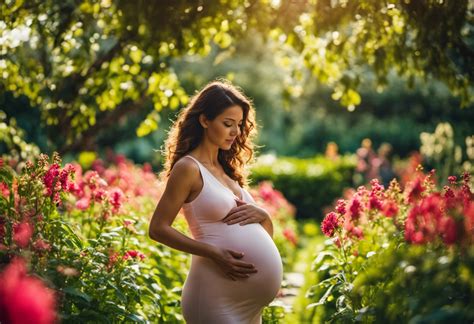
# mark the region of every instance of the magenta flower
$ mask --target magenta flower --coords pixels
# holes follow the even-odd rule
[[[346,204],[345,200],[341,199],[340,198],[337,202],[336,206],[336,210],[339,214],[344,215],[346,212]]]
[[[145,257],[146,256],[142,253],[138,251],[134,250],[130,250],[126,252],[123,257],[123,260],[127,260],[131,258],[134,259],[140,258],[138,259],[143,260]]]
[[[45,324],[54,323],[57,318],[55,310],[56,303],[54,291],[46,287],[41,280],[27,275],[26,270],[25,261],[17,257],[13,259],[0,276],[0,323],[32,323]]]
[[[333,212],[331,212],[327,214],[322,223],[321,226],[322,231],[326,236],[331,237],[333,236],[335,231],[338,227],[338,221],[337,214]]]
[[[113,207],[113,212],[116,213],[117,213],[120,208],[122,204],[123,198],[124,200],[124,195],[121,189],[119,188],[115,188],[111,191],[110,196],[110,201]]]
[[[455,176],[450,176],[449,175],[448,180],[450,184],[455,184],[457,181],[457,177]]]
[[[33,232],[33,225],[27,222],[21,222],[23,223],[15,224],[13,230],[14,228],[13,240],[19,247],[23,248],[27,247],[32,236]]]
[[[360,213],[362,209],[361,203],[358,197],[356,195],[352,200],[349,209],[351,218],[354,219],[358,219],[360,215]]]
[[[82,198],[76,202],[75,207],[81,210],[87,210],[89,208],[90,204],[90,198],[88,197],[84,197]]]

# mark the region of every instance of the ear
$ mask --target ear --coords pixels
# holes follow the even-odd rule
[[[205,116],[205,115],[201,113],[199,116],[199,121],[202,127],[206,129],[207,127],[208,129],[208,121]]]

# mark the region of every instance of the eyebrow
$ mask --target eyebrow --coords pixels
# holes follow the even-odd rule
[[[235,121],[234,119],[230,118],[226,118],[224,119]],[[239,121],[244,121],[242,119]]]

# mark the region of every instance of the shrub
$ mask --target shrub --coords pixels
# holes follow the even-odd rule
[[[449,177],[450,184],[442,189],[436,188],[433,171],[426,175],[418,171],[402,190],[394,179],[387,190],[374,179],[371,183],[371,189],[362,186],[353,192],[349,199],[340,199],[332,212],[327,214],[321,225],[322,232],[331,239],[326,242],[326,246],[312,262],[312,271],[317,273],[318,281],[306,292],[311,301],[308,306],[321,321],[330,320],[341,323],[357,321],[398,323],[403,322],[471,322],[474,318],[474,303],[471,296],[474,292],[474,208],[473,195],[470,188],[470,175],[465,173],[460,181],[455,177]]]
[[[343,188],[351,185],[356,162],[354,156],[344,156],[335,161],[320,156],[310,159],[302,159],[286,157],[281,157],[277,158],[270,155],[260,157],[256,164],[252,168],[251,177],[253,181],[257,183],[261,181],[268,180],[272,182],[274,187],[281,192],[297,209],[297,217],[302,218],[322,218],[321,210],[324,206],[328,205],[342,192]]]

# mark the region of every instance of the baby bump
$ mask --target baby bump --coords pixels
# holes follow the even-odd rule
[[[203,228],[204,236],[202,240],[209,244],[243,253],[245,254],[240,260],[253,264],[258,271],[257,273],[251,273],[248,278],[240,278],[235,281],[226,276],[220,268],[215,264],[209,265],[216,270],[215,274],[226,292],[232,292],[226,295],[237,302],[239,299],[256,302],[265,305],[272,301],[278,292],[281,285],[283,273],[282,262],[279,252],[272,239],[261,225],[256,223],[244,225],[235,224],[229,225],[222,223],[206,224]]]

